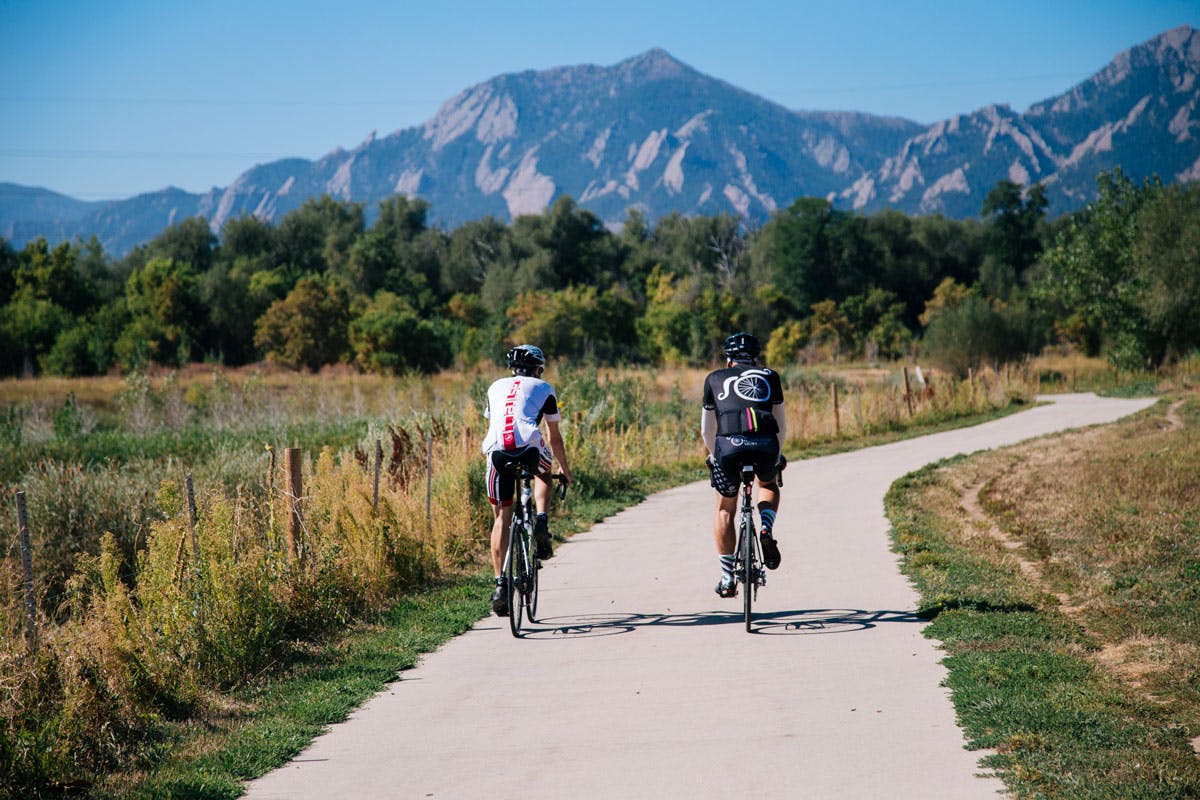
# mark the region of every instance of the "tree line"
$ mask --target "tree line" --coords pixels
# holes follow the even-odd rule
[[[754,228],[739,217],[667,215],[652,224],[635,209],[615,231],[568,196],[560,196],[544,214],[517,217],[510,225],[489,216],[448,231],[429,225],[426,201],[399,196],[382,201],[370,225],[363,205],[324,197],[309,200],[273,225],[250,215],[232,219],[215,235],[203,217],[184,219],[120,260],[110,257],[95,238],[51,246],[40,237],[18,251],[0,238],[0,374],[88,375],[202,361],[234,366],[266,360],[301,370],[346,362],[371,372],[431,371],[500,357],[508,343],[535,341],[554,356],[602,363],[710,363],[717,343],[732,329],[754,330],[767,342],[767,357],[774,365],[850,358],[895,359],[921,348],[924,358],[955,370],[1015,360],[1058,341],[1126,368],[1152,367],[1200,346],[1200,186],[1133,182],[1118,170],[1098,176],[1098,199],[1080,211],[1048,221],[1044,189],[1001,181],[986,194],[978,219],[956,220],[937,215],[913,217],[891,210],[869,215],[837,210],[827,200],[803,197]]]

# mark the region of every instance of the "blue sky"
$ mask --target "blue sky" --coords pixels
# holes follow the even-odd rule
[[[380,135],[422,123],[456,92],[501,73],[583,63],[610,65],[658,45],[697,69],[793,109],[861,111],[930,122],[996,102],[1022,110],[1083,80],[1125,49],[1182,23],[1200,27],[1198,0],[1009,0],[982,2],[751,0],[491,2],[212,0],[62,0],[0,0],[0,181],[44,187],[86,200],[126,197],[172,185],[194,192],[227,185],[253,164],[291,156],[315,158],[337,147],[354,147],[375,129]]]

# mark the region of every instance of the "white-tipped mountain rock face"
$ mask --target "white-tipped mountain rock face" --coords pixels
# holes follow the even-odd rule
[[[246,213],[272,221],[320,194],[364,204],[369,221],[382,200],[398,193],[430,201],[430,221],[448,228],[489,214],[502,219],[539,212],[566,193],[607,222],[618,226],[634,206],[652,220],[673,211],[691,215],[736,214],[758,222],[802,196],[827,198],[839,207],[869,213],[889,206],[913,214],[940,213],[961,218],[978,215],[987,192],[1000,180],[1046,184],[1051,214],[1077,208],[1094,195],[1096,174],[1119,166],[1135,179],[1156,174],[1169,181],[1200,180],[1200,32],[1184,25],[1124,52],[1088,80],[1021,113],[997,104],[928,125],[850,112],[793,111],[702,74],[658,48],[609,67],[585,65],[503,75],[467,89],[447,101],[426,124],[379,137],[373,132],[353,151],[335,150],[315,161],[289,159],[253,167],[228,186],[198,197],[174,189],[114,203],[88,204],[42,192],[39,201],[0,207],[0,233],[19,246],[34,235],[64,238],[97,234],[108,251],[121,254],[156,234],[168,221],[202,213],[217,232],[226,220]]]

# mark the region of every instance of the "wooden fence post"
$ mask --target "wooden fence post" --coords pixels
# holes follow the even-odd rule
[[[802,442],[806,439],[806,432],[808,413],[808,393],[805,385],[801,382],[800,389],[800,400],[801,404],[800,421],[800,438]]]
[[[685,433],[685,416],[684,405],[681,399],[680,405],[677,432],[677,453],[676,462],[682,461],[682,450]]]
[[[834,432],[835,438],[840,437],[840,423],[839,408],[838,389],[836,383],[831,383],[831,388],[833,411]]]
[[[23,576],[23,586],[26,611],[26,641],[30,652],[36,652],[38,644],[37,617],[37,607],[33,575],[32,558],[32,548],[28,522],[25,495],[24,491],[18,491],[16,495]]]
[[[426,493],[426,531],[427,536],[431,530],[431,518],[432,510],[431,506],[432,488],[432,471],[433,467],[432,450],[432,435],[431,431],[426,431],[426,455],[427,459],[426,466],[427,470]]]
[[[275,531],[275,516],[274,475],[276,467],[276,456],[275,451],[271,444],[267,443],[265,448],[269,455],[269,464],[266,483],[269,514],[269,531]]]
[[[913,407],[909,374],[906,366],[903,367],[903,372],[905,391],[905,399],[910,420],[913,416]]]
[[[293,561],[299,557],[299,540],[302,535],[302,510],[301,499],[303,495],[302,462],[302,451],[298,448],[286,448],[284,453],[285,485],[288,508],[287,537],[288,554]]]
[[[375,442],[374,484],[373,495],[373,509],[378,507],[382,452],[381,440],[377,438]]]
[[[861,436],[865,431],[862,399],[863,393],[863,383],[857,383],[855,389],[855,402],[856,400],[855,410],[858,432]]]
[[[187,502],[189,514],[189,526],[194,562],[194,566],[198,571],[200,563],[200,552],[196,529],[197,523],[197,514],[194,490],[193,476],[190,472],[186,476],[186,488]]]
[[[201,575],[201,567],[200,548],[198,540],[197,529],[198,514],[196,508],[193,477],[190,472],[185,476],[186,496],[189,515],[189,530],[192,547],[193,561],[192,567],[195,581],[193,586],[194,596],[194,614],[202,636],[203,635],[204,621],[203,607],[201,601],[201,597],[203,592],[200,581]]]
[[[638,416],[639,422],[638,427],[639,449],[640,464],[644,467],[646,463],[645,432],[645,420],[644,397],[639,390],[638,405]]]

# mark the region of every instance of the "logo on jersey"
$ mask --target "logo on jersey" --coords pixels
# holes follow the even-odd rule
[[[771,374],[771,370],[765,369],[748,369],[737,375],[731,376],[724,381],[722,393],[716,398],[721,401],[727,398],[731,391],[741,399],[751,402],[765,402],[771,398],[771,387],[767,377]]]
[[[514,380],[506,397],[503,413],[504,417],[504,425],[502,433],[502,439],[504,450],[510,450],[515,449],[516,445],[514,429],[515,423],[515,404],[521,383],[521,379]]]

